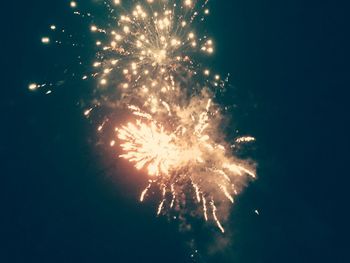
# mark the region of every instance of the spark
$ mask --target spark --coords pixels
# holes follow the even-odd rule
[[[201,201],[200,195],[200,191],[199,187],[195,184],[193,182],[193,187],[195,190],[196,195],[198,203],[202,202]]]
[[[140,202],[143,202],[145,197],[145,196],[149,190],[151,186],[151,185],[150,183],[147,187],[147,188],[144,189],[141,194],[140,198]]]
[[[38,87],[38,85],[34,83],[33,83],[28,86],[29,90],[33,91],[37,89]]]
[[[71,7],[73,8],[77,7],[77,3],[75,1],[71,1],[70,4]]]
[[[206,200],[202,195],[203,205],[203,214],[206,222],[207,220],[208,222],[207,208],[206,204]]]
[[[165,200],[164,198],[161,203],[159,205],[157,213],[158,217],[161,213],[164,205]]]
[[[247,137],[241,137],[236,139],[236,143],[244,143],[251,142],[255,141],[255,138],[250,136],[245,136]]]
[[[217,209],[215,205],[214,200],[211,201],[212,209],[213,217],[219,229],[220,229],[223,234],[225,231],[219,220],[218,220],[216,212],[217,212]]]
[[[170,206],[170,208],[173,208],[176,197],[176,192],[174,186],[174,184],[171,184],[171,190],[172,198]]]
[[[50,43],[50,38],[46,37],[42,37],[41,42],[44,44],[46,44]]]

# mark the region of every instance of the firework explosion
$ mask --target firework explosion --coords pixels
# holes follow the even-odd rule
[[[94,104],[83,113],[89,117],[94,109],[108,105],[117,108],[127,108],[131,114],[129,123],[115,128],[116,136],[111,139],[111,146],[120,145],[122,152],[119,156],[134,164],[135,168],[149,175],[149,184],[141,194],[140,201],[144,201],[153,185],[159,188],[162,196],[157,211],[158,216],[172,209],[178,211],[184,208],[184,196],[190,195],[206,221],[213,221],[222,232],[224,232],[223,222],[227,216],[227,211],[248,178],[255,178],[254,170],[248,163],[233,156],[220,128],[222,110],[214,101],[214,94],[226,85],[219,75],[212,74],[210,69],[202,68],[199,57],[211,55],[214,51],[214,42],[205,34],[198,33],[195,29],[200,27],[205,19],[209,15],[208,0],[189,0],[175,1],[155,0],[129,1],[116,0],[103,3],[107,7],[109,22],[102,25],[93,22],[93,15],[79,11],[79,3],[71,2],[70,5],[76,15],[85,18],[91,18],[90,30],[96,37],[97,51],[92,73],[84,75],[81,79],[94,78],[99,83],[94,91]],[[244,143],[254,141],[253,137],[236,138],[236,143]],[[34,90],[46,85],[30,84],[29,89]],[[50,44],[50,38],[43,36],[42,44]],[[104,129],[104,122],[97,127],[99,131]],[[54,31],[57,26],[50,26]]]

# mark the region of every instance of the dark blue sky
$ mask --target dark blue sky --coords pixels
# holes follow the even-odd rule
[[[238,106],[231,113],[240,129],[255,136],[257,141],[253,156],[257,160],[259,180],[250,185],[240,198],[232,213],[233,243],[224,253],[208,256],[204,250],[202,262],[272,263],[277,262],[348,262],[348,199],[347,192],[348,174],[348,134],[345,129],[349,121],[348,98],[349,92],[348,27],[345,21],[349,7],[327,1],[298,1],[218,0],[211,3],[212,16],[208,22],[209,29],[217,43],[217,53],[211,64],[223,73],[230,72],[232,88],[226,95],[223,104]],[[190,262],[187,235],[179,234],[176,223],[168,223],[165,218],[155,218],[152,204],[140,205],[136,201],[140,185],[130,185],[130,175],[138,184],[137,174],[129,173],[117,160],[103,157],[103,151],[96,145],[92,127],[81,115],[81,108],[76,106],[85,87],[74,81],[59,87],[51,97],[27,91],[28,83],[54,77],[73,56],[75,51],[70,49],[54,50],[42,47],[40,40],[50,24],[67,24],[78,33],[83,28],[69,13],[63,1],[34,0],[2,4],[1,13],[2,78],[0,102],[1,130],[1,189],[0,262]],[[208,238],[208,234],[195,235],[199,243]],[[262,215],[257,216],[252,212],[258,208]]]

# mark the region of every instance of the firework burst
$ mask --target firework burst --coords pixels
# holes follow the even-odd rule
[[[92,71],[82,76],[83,80],[90,78],[96,79],[98,84],[94,90],[93,105],[83,112],[88,118],[97,107],[127,108],[132,114],[128,124],[115,128],[117,138],[113,138],[110,144],[113,148],[120,141],[121,152],[120,157],[134,164],[135,168],[148,174],[149,185],[141,192],[140,201],[144,201],[153,184],[159,188],[162,196],[157,211],[158,216],[172,209],[182,209],[183,197],[190,194],[200,210],[203,217],[206,221],[212,220],[223,233],[224,229],[222,222],[226,218],[224,211],[232,203],[248,178],[255,178],[255,172],[251,165],[233,156],[220,128],[222,113],[219,105],[215,103],[213,94],[225,85],[224,81],[210,70],[201,66],[201,57],[214,54],[214,42],[201,29],[197,30],[209,14],[208,0],[155,0],[129,1],[116,0],[103,2],[108,11],[108,22],[95,23],[93,14],[79,10],[79,3],[72,1],[70,5],[75,15],[89,19],[89,28],[96,39],[96,59],[92,64]],[[253,137],[236,138],[236,143],[244,143],[254,141]],[[46,84],[30,84],[29,89],[34,90],[47,86]],[[42,44],[50,45],[50,38],[43,36]],[[98,127],[99,132],[103,130],[107,116]],[[52,25],[50,30],[56,30],[56,26]],[[188,191],[188,185],[193,190]]]
[[[255,178],[255,173],[247,164],[236,159],[227,152],[224,141],[219,142],[221,137],[217,131],[220,114],[210,98],[205,104],[197,104],[206,100],[198,97],[185,108],[170,112],[166,122],[161,118],[168,128],[159,123],[150,115],[142,112],[136,107],[132,107],[134,115],[138,117],[135,123],[131,123],[116,129],[118,139],[125,142],[120,145],[124,153],[119,156],[135,164],[135,168],[139,170],[145,170],[150,177],[149,184],[141,194],[140,201],[144,200],[152,184],[156,185],[161,189],[162,199],[159,205],[157,214],[159,215],[165,208],[172,209],[177,202],[181,206],[182,196],[186,193],[187,185],[191,186],[194,194],[193,198],[202,208],[202,214],[207,222],[209,212],[219,228],[224,233],[224,229],[217,214],[217,208],[215,204],[234,203],[234,198],[239,192],[246,177]],[[244,141],[244,137],[239,140]]]

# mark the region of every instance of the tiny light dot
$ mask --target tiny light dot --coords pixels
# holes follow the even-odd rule
[[[75,1],[71,1],[70,4],[71,7],[74,8],[78,5],[77,4]]]
[[[47,37],[42,37],[41,42],[45,44],[48,44],[50,41],[51,40]]]
[[[28,86],[29,90],[33,91],[37,89],[38,87],[38,85],[34,83],[33,83]]]

